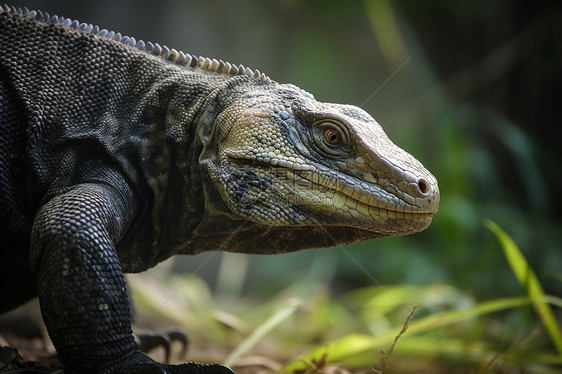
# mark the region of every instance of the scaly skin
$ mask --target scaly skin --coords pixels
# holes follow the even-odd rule
[[[414,158],[393,144],[373,118],[354,106],[318,103],[310,94],[292,85],[276,83],[257,71],[214,60],[194,57],[60,18],[5,7],[0,9],[0,284],[13,286],[0,288],[0,312],[10,309],[37,295],[49,334],[69,372],[92,373],[230,373],[226,367],[191,364],[168,366],[157,364],[136,350],[131,330],[127,289],[123,273],[142,271],[175,254],[193,254],[210,250],[268,254],[323,247],[379,237],[414,233],[427,227],[438,207],[439,195],[436,179]]]

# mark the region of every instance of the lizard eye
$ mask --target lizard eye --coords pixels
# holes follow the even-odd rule
[[[312,124],[312,133],[316,149],[326,154],[337,157],[345,157],[351,151],[350,144],[350,137],[346,127],[338,121],[334,120],[321,120]]]
[[[332,145],[336,145],[340,143],[341,139],[341,136],[337,130],[330,128],[324,130],[324,137],[328,143]]]

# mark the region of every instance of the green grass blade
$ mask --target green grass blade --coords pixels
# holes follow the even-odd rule
[[[545,301],[545,295],[542,287],[533,270],[529,265],[518,247],[508,234],[504,231],[494,222],[490,220],[485,220],[484,225],[496,235],[504,251],[507,260],[512,270],[519,282],[525,289],[532,303],[560,356],[562,356],[562,337],[559,326],[550,307]]]
[[[391,344],[401,327],[397,327],[377,336],[373,336],[361,334],[353,334],[347,335],[329,344],[329,346],[323,346],[315,349],[299,359],[287,365],[282,372],[293,372],[297,370],[306,368],[307,363],[320,360],[323,355],[327,353],[327,358],[329,362],[349,362],[353,361],[353,356],[360,356],[371,350],[376,355],[376,350],[384,348]],[[430,330],[477,317],[483,315],[499,311],[528,305],[531,301],[528,297],[509,297],[483,302],[472,307],[460,310],[453,310],[430,315],[411,322],[408,327],[408,330],[404,337],[405,338],[415,334],[419,334]]]
[[[225,365],[231,366],[237,362],[239,358],[245,354],[254,346],[276,327],[296,312],[302,304],[302,301],[297,299],[293,299],[284,307],[270,317],[255,329],[253,333],[246,339],[229,355],[225,361]]]

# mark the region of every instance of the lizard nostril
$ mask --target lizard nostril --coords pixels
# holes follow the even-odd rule
[[[430,189],[429,185],[427,181],[423,179],[419,179],[418,182],[418,187],[420,191],[423,195],[425,195],[429,194],[430,190]]]

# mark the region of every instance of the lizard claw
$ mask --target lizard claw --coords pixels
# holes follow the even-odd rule
[[[135,343],[138,349],[145,353],[157,347],[163,347],[165,351],[165,363],[169,362],[172,341],[178,341],[182,343],[182,349],[180,353],[181,357],[184,357],[187,351],[189,343],[189,338],[185,332],[178,330],[174,330],[166,333],[148,334],[135,334]]]

